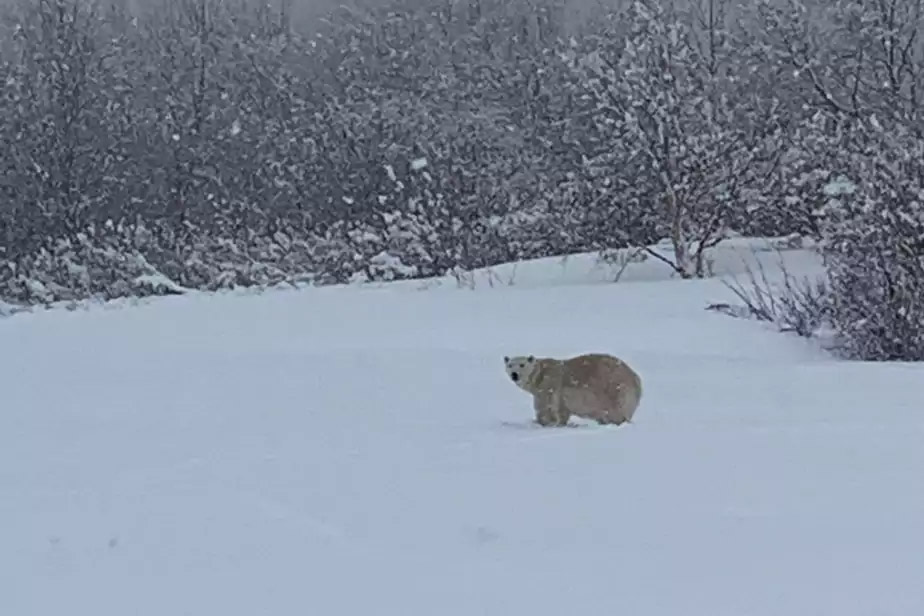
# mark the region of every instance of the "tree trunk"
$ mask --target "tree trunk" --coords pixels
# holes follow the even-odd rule
[[[683,222],[685,211],[672,187],[667,186],[667,197],[671,227],[671,240],[675,255],[675,269],[684,280],[694,278],[693,265],[685,235]]]

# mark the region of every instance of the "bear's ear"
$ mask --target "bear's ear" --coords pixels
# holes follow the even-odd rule
[[[509,356],[504,356],[504,361],[505,363],[509,363]]]
[[[535,360],[535,356],[531,355],[528,358],[528,362],[534,362]]]

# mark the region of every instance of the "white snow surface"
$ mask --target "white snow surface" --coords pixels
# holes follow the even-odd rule
[[[617,284],[560,272],[554,259],[523,265],[529,280],[471,290],[398,284],[376,289],[344,287],[164,298],[114,310],[43,311],[0,320],[0,614],[14,616],[556,615],[629,614],[636,616],[914,616],[924,614],[924,373],[920,365],[849,363],[835,360],[803,340],[775,332],[768,326],[703,310],[706,304],[732,298],[719,281],[661,280],[635,272]],[[569,355],[590,351],[614,352],[638,368],[646,390],[634,423],[624,427],[531,428],[531,401],[504,377],[503,354]],[[794,263],[812,259],[793,250]]]

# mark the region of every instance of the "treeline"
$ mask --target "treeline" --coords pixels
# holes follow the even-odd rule
[[[10,0],[0,28],[0,300],[20,304],[304,281],[323,283],[436,275],[515,259],[646,244],[668,237],[675,247],[674,267],[684,278],[705,275],[704,251],[730,234],[801,234],[818,239],[830,273],[823,317],[845,336],[842,347],[851,357],[923,359],[924,143],[921,98],[924,94],[924,0],[756,0],[637,0],[578,10],[567,0],[381,0],[369,6],[340,7],[321,18],[299,19],[287,0],[149,0],[136,6],[114,0]]]

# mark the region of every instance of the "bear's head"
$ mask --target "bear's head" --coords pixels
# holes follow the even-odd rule
[[[537,361],[535,357],[531,355],[525,356],[504,357],[505,369],[510,379],[520,387],[526,389],[537,366]]]

